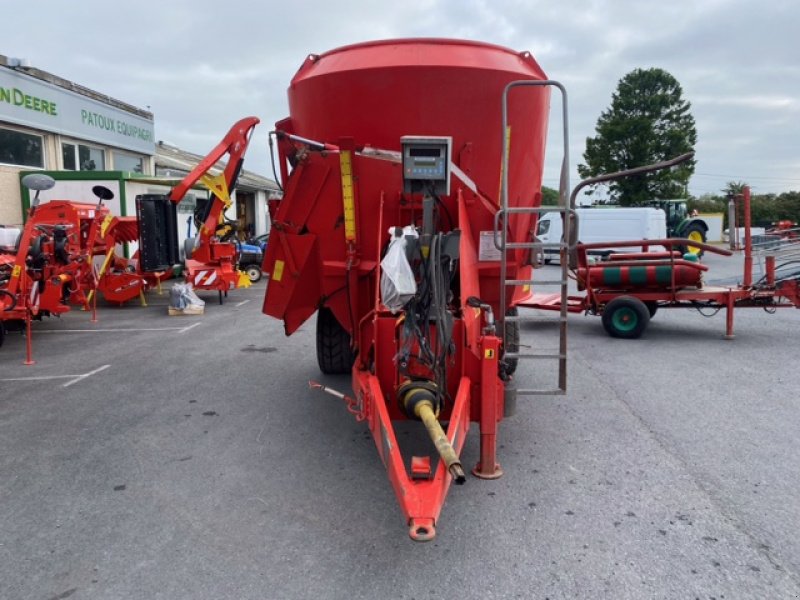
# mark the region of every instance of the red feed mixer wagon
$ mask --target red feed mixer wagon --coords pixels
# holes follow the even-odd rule
[[[368,425],[414,540],[432,540],[449,485],[466,481],[460,455],[471,421],[480,424],[480,460],[471,471],[479,478],[493,479],[503,475],[496,456],[497,424],[512,410],[515,393],[563,393],[566,380],[565,327],[560,328],[560,351],[526,356],[518,353],[518,318],[514,304],[525,297],[533,281],[530,258],[540,194],[551,85],[531,54],[482,43],[435,39],[368,42],[306,57],[288,89],[290,116],[275,125],[284,196],[276,210],[263,267],[271,275],[263,309],[266,314],[283,320],[289,336],[317,311],[317,357],[323,373],[352,373],[353,397],[318,384],[311,385],[345,399],[350,410]],[[514,390],[510,380],[518,359],[549,357],[558,368],[558,383],[548,390]],[[420,420],[433,441],[428,456],[405,456],[395,434],[395,421]]]

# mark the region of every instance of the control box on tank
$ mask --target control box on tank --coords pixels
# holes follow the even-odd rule
[[[401,136],[403,173],[404,177],[404,193],[427,192],[433,194],[450,195],[450,161],[452,142],[452,137],[446,136],[431,137],[409,136]]]

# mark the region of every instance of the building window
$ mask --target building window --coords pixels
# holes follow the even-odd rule
[[[114,167],[114,169],[120,171],[124,171],[136,173],[143,173],[143,169],[144,163],[142,157],[115,151],[112,152]]]
[[[105,170],[105,158],[103,149],[80,144],[66,142],[62,144],[63,169],[68,170],[77,170],[84,171]]]
[[[177,213],[194,213],[198,205],[205,206],[207,199],[201,197],[198,203],[198,197],[192,193],[187,193],[177,206]]]
[[[31,167],[44,168],[44,149],[43,138],[40,136],[21,132],[21,131],[0,128],[0,163]]]

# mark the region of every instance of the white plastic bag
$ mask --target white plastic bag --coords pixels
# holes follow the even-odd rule
[[[197,296],[190,283],[174,283],[170,291],[170,307],[179,310],[183,310],[189,307],[204,307],[204,301]]]
[[[386,254],[381,262],[381,298],[384,305],[393,313],[398,312],[416,294],[417,288],[413,271],[406,256],[406,236],[417,237],[416,229],[412,226],[406,226],[398,233],[396,228],[389,229],[392,239]]]

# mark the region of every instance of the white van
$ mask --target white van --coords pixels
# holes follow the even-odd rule
[[[667,237],[666,216],[663,210],[650,207],[634,207],[630,208],[579,208],[575,210],[578,220],[578,242],[588,243],[656,239],[663,239]],[[559,244],[563,234],[563,222],[559,212],[547,212],[539,220],[536,231],[537,240],[545,244]],[[558,255],[559,251],[557,247],[544,247],[545,263],[549,263],[553,255]],[[607,254],[611,251],[640,251],[639,248],[611,248],[590,252],[596,254]],[[663,247],[657,246],[649,249],[653,251],[663,251]]]
[[[10,250],[14,248],[21,232],[21,229],[14,227],[7,227],[3,225],[0,225],[0,248],[2,248]]]

